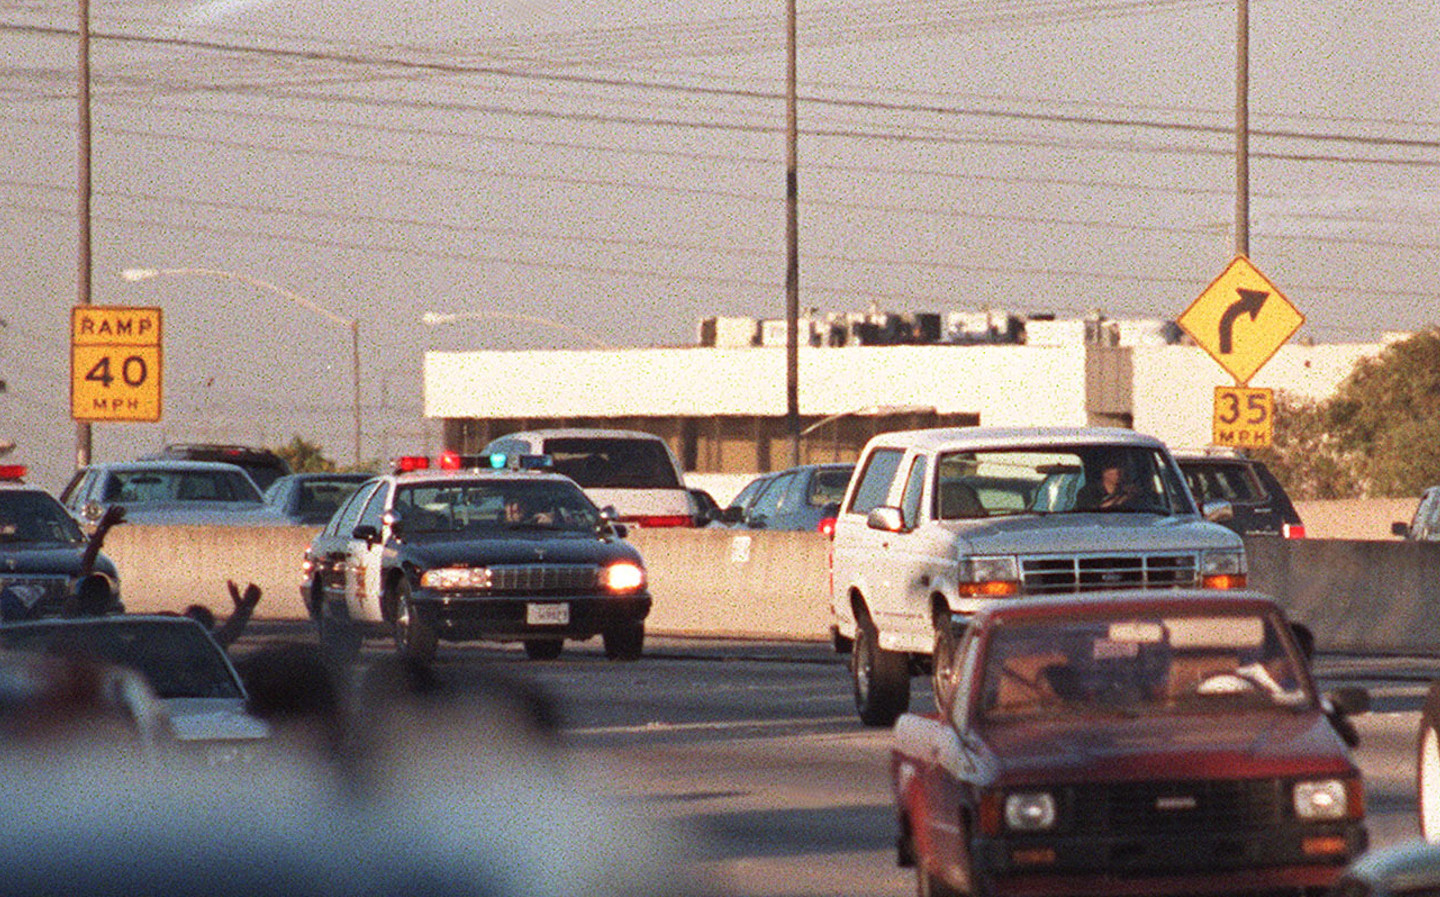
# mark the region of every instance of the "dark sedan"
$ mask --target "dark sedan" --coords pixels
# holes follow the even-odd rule
[[[802,465],[772,474],[756,495],[745,514],[745,526],[754,529],[809,531],[821,530],[826,519],[833,521],[854,469],[854,464],[829,463]]]
[[[41,489],[14,482],[0,481],[0,617],[7,621],[54,616],[118,612],[124,610],[120,600],[118,571],[113,561],[99,552],[100,542],[113,519],[88,538],[73,517],[50,494]]]
[[[301,591],[328,644],[350,651],[359,646],[352,636],[392,636],[401,654],[426,661],[434,655],[439,641],[519,641],[532,659],[556,658],[567,639],[582,640],[601,634],[607,657],[631,660],[641,655],[645,623],[651,604],[642,557],[570,478],[530,469],[408,472],[379,477],[362,486],[339,510],[306,551]]]
[[[268,505],[287,522],[295,525],[312,526],[324,525],[345,500],[364,482],[374,475],[365,473],[312,472],[285,475],[275,480],[263,495]]]

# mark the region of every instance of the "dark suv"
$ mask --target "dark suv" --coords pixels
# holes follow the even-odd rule
[[[1213,501],[1228,501],[1233,509],[1233,518],[1218,521],[1241,535],[1278,535],[1288,538],[1305,538],[1305,530],[1299,515],[1282,486],[1264,463],[1234,451],[1213,448],[1199,451],[1173,450],[1173,454],[1196,501],[1201,505]]]
[[[292,472],[289,464],[284,458],[267,449],[234,445],[208,444],[169,444],[155,454],[146,456],[140,460],[191,460],[229,463],[240,467],[246,471],[262,493],[272,485],[275,480]]]

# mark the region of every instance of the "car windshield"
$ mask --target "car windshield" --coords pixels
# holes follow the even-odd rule
[[[961,519],[1034,513],[1103,512],[1132,512],[1171,515],[1194,511],[1177,471],[1164,452],[1149,446],[1101,446],[1054,449],[1006,449],[950,452],[941,454],[936,465],[934,517],[941,520]]]
[[[242,502],[262,504],[264,499],[254,484],[241,470],[164,469],[146,468],[111,471],[105,488],[104,501],[132,504],[183,502]]]
[[[527,529],[594,532],[600,522],[599,510],[574,484],[558,479],[529,481],[515,478],[406,485],[397,489],[393,509],[399,516],[404,534],[422,534],[497,531]]]
[[[1052,619],[1041,622],[999,623],[990,637],[985,655],[981,718],[993,722],[1079,714],[1168,715],[1314,706],[1314,699],[1301,672],[1302,662],[1288,640],[1281,638],[1276,619],[1260,615],[1228,613]]]
[[[28,544],[81,543],[87,539],[76,522],[55,499],[42,491],[0,489],[0,545]]]
[[[650,439],[573,437],[545,439],[544,453],[551,457],[554,471],[570,478],[584,488],[682,488],[673,463],[662,442]]]
[[[308,519],[328,519],[351,494],[355,492],[363,481],[327,480],[305,480],[297,483],[293,512]]]
[[[100,623],[86,621],[22,624],[0,627],[0,645],[8,650],[85,657],[107,661],[134,669],[141,673],[160,698],[241,698],[245,695],[222,651],[198,624],[187,620],[117,620]]]

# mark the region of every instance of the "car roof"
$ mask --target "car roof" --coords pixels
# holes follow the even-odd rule
[[[446,470],[428,469],[385,475],[384,478],[393,480],[398,484],[412,484],[430,482],[442,483],[452,481],[527,481],[562,482],[575,485],[573,480],[561,474],[536,470],[524,470],[472,468],[468,469]]]
[[[556,438],[616,438],[653,440],[665,443],[664,439],[652,433],[642,431],[595,428],[551,428],[545,429],[519,431],[496,437],[489,442],[494,442],[506,439],[526,440]]]
[[[887,432],[872,438],[869,444],[930,450],[961,449],[1034,448],[1099,445],[1124,446],[1138,446],[1165,449],[1165,444],[1158,438],[1127,429],[1110,427],[956,427]]]
[[[1120,614],[1140,614],[1158,612],[1228,612],[1241,611],[1264,612],[1281,610],[1278,603],[1269,595],[1252,590],[1177,589],[1173,590],[1117,590],[1028,597],[1021,599],[1001,599],[985,605],[975,614],[975,621],[1041,619],[1065,616],[1091,616],[1102,617]]]
[[[104,462],[90,465],[90,469],[112,471],[151,470],[193,471],[237,471],[249,477],[243,468],[231,463],[182,459],[155,459],[118,462]]]

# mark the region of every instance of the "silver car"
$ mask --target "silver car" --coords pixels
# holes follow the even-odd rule
[[[127,524],[220,524],[281,525],[287,522],[266,503],[259,489],[243,468],[219,462],[153,460],[94,464],[78,470],[59,498],[71,514],[84,521],[95,523],[111,505],[123,506]]]

